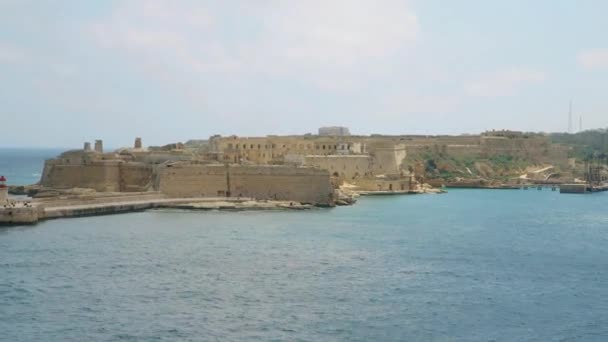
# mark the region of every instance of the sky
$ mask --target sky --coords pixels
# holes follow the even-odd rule
[[[572,100],[575,131],[582,115],[583,129],[608,127],[608,19],[608,0],[457,0],[225,0],[221,1],[191,0],[0,0],[0,126],[0,146],[77,147],[84,142],[103,138],[105,146],[129,146],[138,135],[147,146],[208,137],[214,134],[249,136],[316,132],[319,126],[336,125],[348,126],[353,134],[463,134],[495,129],[554,132],[568,131],[568,105]]]

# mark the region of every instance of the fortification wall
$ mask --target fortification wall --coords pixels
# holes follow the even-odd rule
[[[331,175],[339,177],[347,181],[371,174],[373,170],[373,159],[367,155],[349,155],[351,156],[333,155],[326,156],[322,155],[309,155],[304,157],[304,165],[311,166],[329,171]]]
[[[41,181],[41,185],[48,187],[61,188],[90,188],[99,191],[119,191],[120,187],[119,182],[120,178],[119,175],[118,162],[106,163],[100,163],[96,162],[84,165],[59,164],[52,162],[46,165],[43,179]]]
[[[530,137],[512,138],[491,136],[489,137],[482,137],[481,142],[481,147],[482,153],[486,158],[495,155],[510,155],[531,160],[541,160],[549,153],[550,145],[549,139],[545,137]]]
[[[214,138],[212,144],[214,152],[223,153],[223,161],[231,163],[239,163],[244,160],[258,164],[268,164],[279,163],[283,161],[286,155],[308,155],[353,154],[362,153],[366,149],[360,142],[361,139],[346,137],[291,136],[244,137],[243,137],[231,136],[233,137],[226,137]]]
[[[137,192],[146,191],[152,187],[153,179],[153,171],[152,166],[139,163],[124,163],[120,165],[120,192]]]
[[[290,200],[321,205],[328,205],[333,204],[332,189],[328,172],[312,168],[291,167],[283,166],[211,165],[184,163],[178,163],[171,166],[162,167],[159,171],[159,190],[169,196],[174,197],[216,197],[220,196],[247,197],[265,199]]]
[[[222,197],[227,195],[227,184],[226,167],[222,165],[201,165],[185,163],[177,163],[177,164],[160,167],[158,171],[159,175],[159,190],[171,197]]]
[[[306,203],[328,205],[333,203],[333,189],[330,182],[329,172],[310,168],[276,167],[237,167],[230,170],[231,177],[232,195],[236,196],[251,197],[259,199],[290,200]]]
[[[392,179],[374,178],[369,177],[367,178],[358,179],[354,184],[361,190],[368,191],[406,191],[413,190],[417,187],[415,182],[410,183],[409,177],[405,178],[396,179]]]
[[[376,174],[392,174],[400,172],[402,164],[407,156],[406,147],[404,144],[394,144],[389,142],[387,143],[376,143],[370,146],[370,153],[374,159],[373,169]]]
[[[124,191],[128,192],[137,191],[146,191],[151,184],[153,177],[152,168],[143,164],[137,163],[124,163],[120,161],[96,161],[85,164],[65,164],[60,161],[54,160],[50,160],[46,162],[41,180],[41,185],[53,188],[87,188],[94,189],[101,192],[117,192]]]
[[[455,158],[477,158],[481,155],[482,151],[480,145],[446,145],[446,153],[451,156]]]

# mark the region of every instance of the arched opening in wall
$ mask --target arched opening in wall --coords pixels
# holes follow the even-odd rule
[[[360,176],[358,172],[356,172],[353,177],[353,179],[356,179],[360,177],[358,176]]]
[[[326,149],[326,145],[323,145],[322,148],[324,151]]]
[[[334,177],[339,177],[339,173],[337,172],[335,172],[331,175]]]
[[[254,147],[254,146],[252,143],[250,146],[250,149],[253,149]]]
[[[401,189],[402,191],[405,190],[405,184],[403,183],[401,183]]]
[[[261,145],[259,143],[258,145],[258,149],[261,149]]]
[[[389,184],[389,191],[393,191],[393,184]]]

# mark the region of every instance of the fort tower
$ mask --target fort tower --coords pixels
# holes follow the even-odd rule
[[[103,153],[103,141],[101,140],[95,140],[95,147],[94,145],[95,152],[102,153]]]

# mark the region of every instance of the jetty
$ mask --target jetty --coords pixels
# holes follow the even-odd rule
[[[77,199],[72,198],[56,199],[36,199],[29,201],[20,201],[8,199],[0,208],[0,225],[15,225],[34,224],[42,220],[75,217],[103,215],[142,211],[152,209],[222,210],[298,210],[313,209],[314,205],[291,201],[258,200],[251,198],[219,197],[185,198],[168,198],[161,193],[155,192],[127,194],[118,193]]]
[[[560,187],[560,193],[578,194],[591,193],[599,192],[608,191],[608,184],[593,185],[586,183],[580,183],[578,184],[562,184]]]

